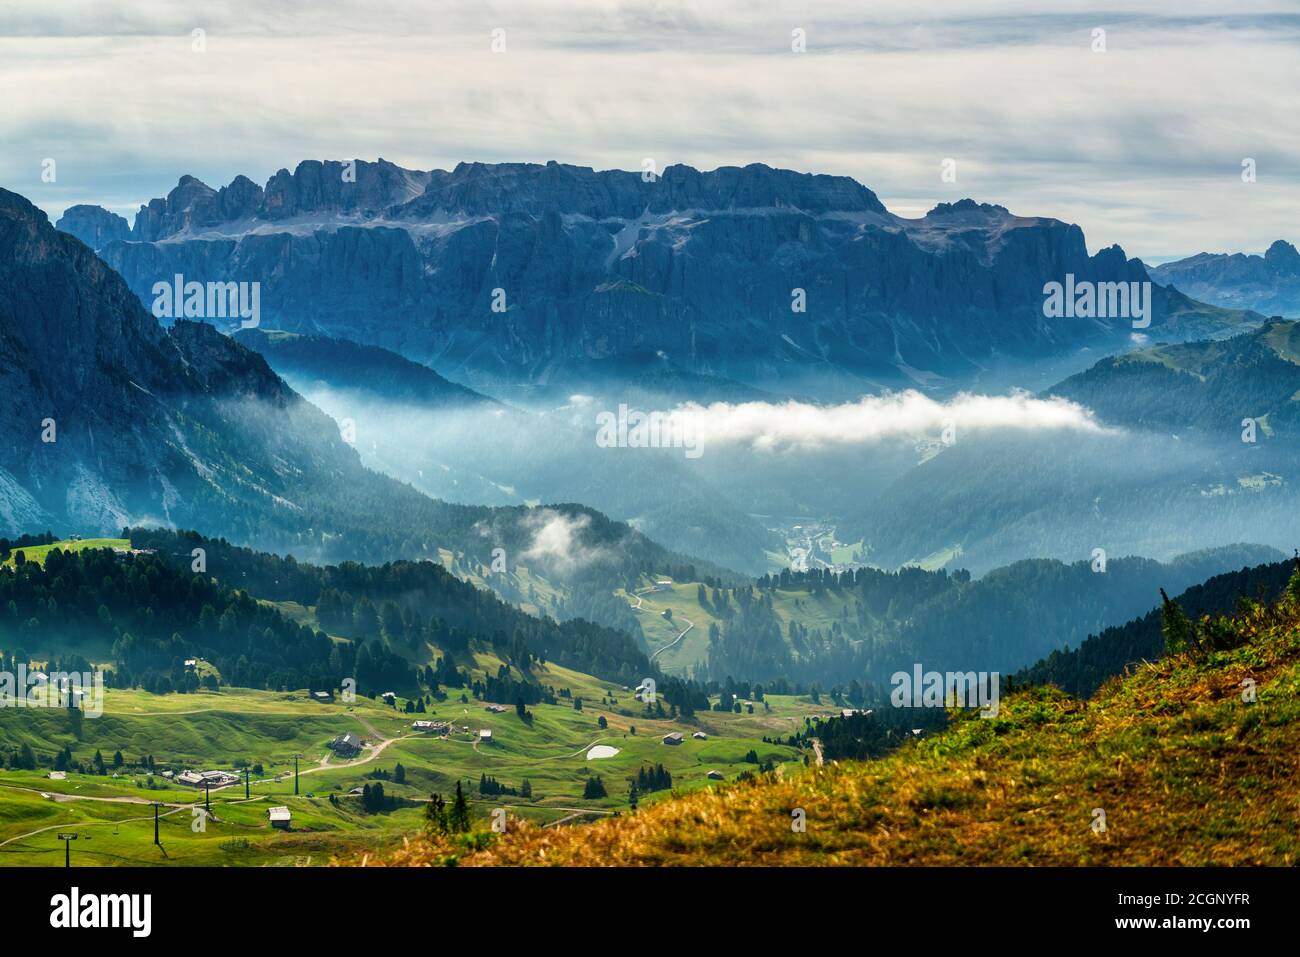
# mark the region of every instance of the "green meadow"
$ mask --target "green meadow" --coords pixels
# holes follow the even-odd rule
[[[654,719],[626,688],[548,664],[536,675],[542,684],[570,689],[574,697],[530,706],[528,719],[511,707],[494,714],[480,701],[455,691],[416,715],[371,699],[317,703],[304,690],[287,693],[236,689],[164,695],[108,688],[102,717],[76,717],[60,709],[0,708],[0,748],[30,747],[42,764],[36,770],[0,770],[0,865],[63,865],[62,831],[77,834],[71,850],[75,865],[324,865],[337,856],[384,852],[422,828],[424,803],[433,792],[450,798],[458,779],[480,825],[498,808],[540,824],[589,820],[628,808],[630,780],[643,765],[663,764],[672,775],[673,789],[641,795],[641,806],[715,784],[706,775],[715,770],[731,781],[761,761],[803,764],[803,752],[760,740],[791,733],[809,716],[830,711],[803,698],[772,696],[752,714],[699,712],[688,721]],[[203,791],[169,783],[161,769],[228,769],[260,766],[261,774],[251,773],[247,802],[244,783],[210,792],[212,815],[196,830],[194,807],[203,803]],[[97,750],[110,767],[105,775],[69,773],[61,780],[49,779],[52,757],[66,746],[87,765]],[[401,807],[368,814],[352,789],[379,782]],[[327,742],[347,731],[367,742],[361,754],[340,758],[327,748]],[[478,794],[481,774],[517,792],[527,779],[532,796]],[[293,821],[288,832],[270,828],[267,808],[288,805]],[[412,730],[413,718],[451,722],[452,731],[444,736]],[[583,792],[591,775],[600,775],[608,796],[587,800]],[[587,760],[587,752],[598,744],[619,749],[613,757]],[[490,653],[475,651],[477,667],[494,669],[500,662]],[[154,845],[152,802],[159,802],[161,847]],[[684,733],[680,746],[662,743],[670,730]],[[115,774],[110,762],[120,750],[125,762]],[[144,756],[153,757],[157,774],[142,769]],[[298,755],[298,793],[294,795],[294,755]],[[404,783],[393,779],[399,762],[404,770]],[[490,743],[479,738],[482,728],[493,731]]]
[[[46,555],[55,548],[65,552],[75,552],[97,548],[130,548],[130,540],[115,538],[93,538],[89,539],[69,540],[56,542],[48,545],[16,547],[13,553],[22,552],[25,560],[35,562],[43,566]],[[15,564],[15,555],[11,554],[1,565],[11,565]]]

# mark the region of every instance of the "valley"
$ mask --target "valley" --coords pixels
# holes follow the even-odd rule
[[[517,657],[519,648],[450,635],[446,646],[406,642],[387,629],[382,640],[393,657],[385,679],[358,664],[357,676],[401,689],[388,700],[374,686],[361,695],[336,686],[320,701],[305,690],[260,690],[231,685],[220,656],[210,652],[169,668],[179,694],[109,686],[96,717],[68,707],[0,707],[0,787],[13,797],[11,826],[0,830],[0,863],[38,863],[58,857],[52,830],[76,824],[95,827],[94,841],[76,848],[84,862],[103,864],[327,864],[331,857],[365,847],[376,849],[421,826],[423,806],[435,792],[449,800],[459,781],[476,820],[497,806],[545,824],[611,813],[631,803],[630,783],[643,768],[657,768],[679,793],[783,763],[803,763],[806,751],[769,741],[800,731],[807,720],[836,713],[837,706],[806,695],[753,692],[743,706],[729,690],[711,699],[696,692],[683,707],[551,661]],[[123,639],[110,643],[105,609],[93,627],[25,629],[9,654],[33,671],[77,668],[122,674]],[[136,564],[151,568],[155,580],[176,548],[155,536],[97,547],[68,540],[16,550],[10,557],[11,575],[60,574],[67,561],[104,562],[131,577]],[[193,832],[195,792],[172,783],[183,770],[252,768],[249,801],[240,783],[213,791],[214,816]],[[300,626],[319,627],[318,608],[297,601],[262,600],[262,607]],[[152,845],[151,818],[138,812],[151,800],[165,804],[163,848]],[[268,825],[264,812],[272,807],[288,806],[293,821],[287,834]],[[336,622],[327,641],[360,647],[365,635]],[[355,790],[383,785],[385,806],[366,809]],[[333,755],[327,745],[348,733],[361,740],[353,753]],[[470,595],[476,589],[443,574],[441,588]],[[265,561],[249,554],[236,578],[244,580]],[[482,778],[511,790],[504,794],[480,793]],[[516,700],[491,696],[510,687],[530,690]],[[585,795],[593,777],[606,788],[598,800]],[[587,755],[598,744],[617,749],[608,758]],[[682,744],[667,744],[664,737],[681,730]],[[664,794],[642,793],[638,803],[653,802]],[[417,727],[426,721],[447,730]]]

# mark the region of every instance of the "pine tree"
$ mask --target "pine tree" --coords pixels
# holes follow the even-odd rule
[[[451,832],[462,833],[469,831],[471,826],[470,814],[467,802],[464,796],[461,783],[458,778],[456,785],[456,793],[454,802],[448,816],[448,822]]]
[[[1160,592],[1162,599],[1162,622],[1161,631],[1164,639],[1166,654],[1176,654],[1191,649],[1196,643],[1193,625],[1178,604],[1169,598],[1165,590],[1161,587]]]
[[[426,828],[436,834],[446,834],[449,830],[448,814],[445,801],[441,798],[440,794],[434,793],[426,807],[425,816]]]

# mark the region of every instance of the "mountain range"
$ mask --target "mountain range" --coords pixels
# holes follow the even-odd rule
[[[461,163],[452,170],[413,171],[382,161],[306,161],[259,186],[242,175],[218,190],[186,175],[170,193],[141,207],[133,225],[97,207],[72,207],[58,225],[94,247],[146,304],[159,280],[260,282],[262,321],[267,328],[344,338],[389,349],[480,389],[560,386],[607,377],[619,383],[642,376],[650,365],[673,377],[699,377],[784,393],[851,394],[881,386],[962,384],[1005,362],[1065,355],[1087,345],[1119,349],[1132,333],[1129,318],[1055,319],[1044,316],[1044,285],[1049,282],[1144,282],[1147,269],[1115,245],[1089,255],[1080,227],[968,200],[939,204],[918,220],[892,215],[871,190],[847,177],[805,174],[756,164],[705,171],[673,165],[654,176],[557,164]],[[1172,340],[1226,334],[1260,319],[1246,311],[1219,309],[1156,285],[1152,291],[1151,334]]]
[[[1228,308],[1247,309],[1273,316],[1300,317],[1300,254],[1294,245],[1284,240],[1276,240],[1263,255],[1205,253],[1153,267],[1148,271],[1157,282],[1174,287],[1199,300]]]

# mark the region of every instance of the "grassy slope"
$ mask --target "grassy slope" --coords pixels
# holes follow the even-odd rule
[[[673,583],[666,591],[639,591],[634,596],[621,591],[619,595],[634,605],[637,597],[641,598],[640,621],[651,654],[672,644],[653,660],[665,671],[674,674],[689,674],[694,665],[707,659],[709,624],[723,622],[711,607],[706,610],[698,602],[698,582]],[[852,622],[850,633],[858,631],[856,601],[848,593],[828,589],[817,595],[804,588],[774,590],[772,597],[775,611],[784,632],[792,619],[807,628],[828,631],[832,623],[841,619],[847,609]],[[680,642],[673,644],[688,622],[695,625]],[[661,616],[666,607],[674,612],[671,622]],[[648,587],[654,583],[646,578],[644,585]]]
[[[16,547],[13,552],[22,552],[26,560],[35,562],[43,567],[46,555],[52,550],[57,548],[65,552],[74,552],[96,548],[130,548],[130,543],[128,539],[108,538],[94,538],[74,541],[68,540],[56,542],[48,545]],[[14,565],[14,555],[10,555],[1,565]]]
[[[1110,683],[1085,703],[1052,689],[1031,689],[1005,698],[997,719],[964,718],[944,733],[912,743],[883,761],[816,768],[707,789],[590,826],[545,830],[517,824],[503,839],[445,844],[419,839],[386,860],[399,865],[443,863],[449,854],[470,865],[746,864],[971,865],[1296,865],[1300,857],[1300,628],[1300,603],[1288,597],[1276,608],[1259,608],[1233,624],[1250,642],[1231,651],[1169,657]],[[1258,701],[1244,703],[1240,683],[1250,677],[1258,684]],[[806,833],[793,832],[790,815],[798,807],[807,813]],[[1105,810],[1107,829],[1100,834],[1091,827],[1095,808]]]

